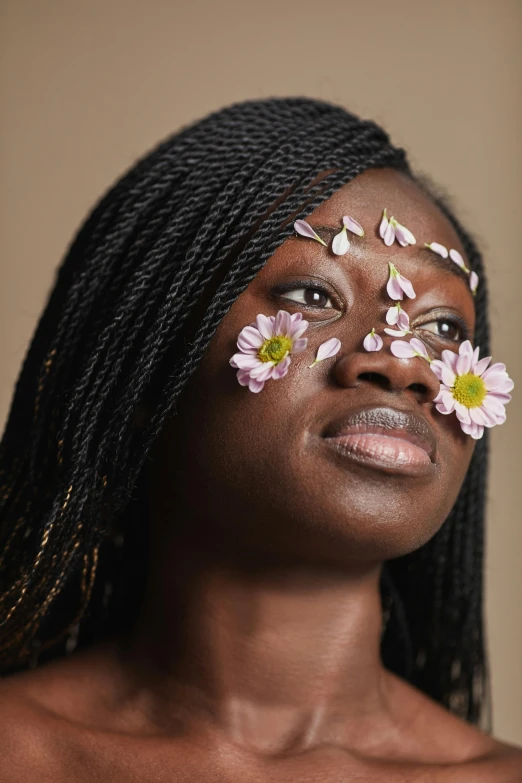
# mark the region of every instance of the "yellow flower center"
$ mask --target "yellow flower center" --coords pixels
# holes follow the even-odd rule
[[[285,336],[276,336],[264,341],[258,351],[258,355],[261,361],[265,362],[272,361],[278,364],[289,353],[292,347],[292,343],[291,339]]]
[[[484,382],[482,378],[472,373],[468,373],[457,377],[452,390],[455,400],[468,408],[479,407],[484,400],[487,394],[487,390]]]

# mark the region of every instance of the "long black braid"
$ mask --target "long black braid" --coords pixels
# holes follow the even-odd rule
[[[144,469],[147,456],[225,313],[292,230],[292,218],[304,217],[346,183],[369,168],[392,167],[412,176],[403,150],[392,146],[384,130],[333,105],[306,99],[275,99],[238,104],[216,113],[170,137],[140,161],[101,199],[78,233],[63,262],[19,375],[0,449],[0,659],[3,673],[16,671],[67,652],[72,632],[77,646],[85,646],[118,629],[129,628],[135,618],[146,576],[143,553],[146,540]],[[418,551],[385,564],[381,591],[388,621],[382,638],[384,664],[466,719],[477,723],[483,711],[487,678],[482,630],[482,572],[486,439],[479,442],[455,508],[437,535]],[[438,202],[459,233],[480,283],[477,295],[477,343],[488,351],[487,294],[480,255],[443,202]],[[144,402],[153,412],[146,427],[135,427],[136,412]]]

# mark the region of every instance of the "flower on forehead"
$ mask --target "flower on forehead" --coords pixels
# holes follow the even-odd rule
[[[475,295],[478,286],[479,280],[478,276],[476,272],[472,271],[470,274],[469,279],[469,283],[472,294]]]
[[[411,231],[397,221],[393,216],[388,219],[386,207],[384,209],[379,228],[379,235],[387,246],[391,246],[396,239],[402,247],[406,247],[404,246],[416,244],[416,240]]]
[[[430,243],[425,243],[425,247],[426,247],[446,260],[448,257],[448,251],[446,247],[441,244],[436,242]]]
[[[469,341],[465,341],[459,347],[458,354],[448,350],[442,351],[441,360],[431,361],[431,368],[440,382],[440,390],[434,401],[439,412],[446,415],[455,412],[463,431],[475,439],[481,439],[485,427],[492,427],[506,420],[505,406],[511,399],[510,393],[515,385],[507,373],[505,365],[501,363],[496,363],[490,366],[491,357],[479,358],[479,347],[474,349]]]
[[[350,242],[347,233],[348,230],[361,237],[364,237],[364,231],[362,227],[355,219],[350,216],[343,216],[343,228],[334,238],[332,242],[332,251],[337,255],[345,255],[348,251],[350,247]]]
[[[238,368],[237,379],[242,386],[247,386],[251,392],[261,392],[266,381],[270,379],[281,379],[287,374],[291,361],[291,354],[296,354],[305,350],[308,340],[302,337],[309,324],[300,313],[291,314],[283,310],[279,310],[276,316],[257,315],[255,321],[241,330],[237,340],[237,345],[240,351],[232,356],[228,363],[234,368]]]
[[[392,354],[398,358],[408,359],[416,357],[422,358],[431,363],[433,363],[427,352],[426,346],[417,338],[412,338],[409,342],[401,340],[396,340],[391,343],[390,348]]]
[[[449,256],[453,262],[463,269],[466,273],[470,274],[470,270],[466,266],[464,260],[462,256],[458,251],[454,249],[450,249]]]
[[[416,295],[410,280],[401,275],[395,266],[390,262],[388,262],[390,275],[386,288],[389,296],[392,300],[402,300],[404,292],[409,298],[415,299]]]
[[[393,217],[389,221],[393,224],[395,231],[395,238],[401,246],[413,245],[416,244],[416,239],[410,230],[401,224]]]
[[[296,220],[294,223],[294,230],[302,236],[313,239],[321,244],[326,247],[327,247],[326,243],[321,239],[310,225],[306,221],[302,220]]]
[[[327,358],[330,358],[336,355],[340,349],[341,345],[341,341],[337,338],[331,338],[319,346],[314,362],[308,367],[311,368],[316,364],[321,361]]]
[[[363,342],[363,346],[365,350],[369,352],[378,351],[383,347],[383,341],[381,337],[375,333],[375,329],[373,327],[371,331],[364,339]]]

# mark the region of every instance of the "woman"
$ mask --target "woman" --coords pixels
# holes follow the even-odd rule
[[[482,556],[487,428],[503,422],[512,384],[503,365],[488,360],[487,294],[481,260],[473,243],[444,204],[412,176],[403,151],[394,147],[381,128],[322,102],[294,99],[244,103],[216,113],[165,141],[113,187],[88,218],[67,255],[23,366],[1,445],[2,609],[2,780],[278,781],[357,780],[512,781],[522,779],[522,752],[488,736],[487,672],[482,627]]]

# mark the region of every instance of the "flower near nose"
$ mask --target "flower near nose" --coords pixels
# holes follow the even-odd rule
[[[401,275],[393,263],[388,262],[389,270],[389,277],[386,288],[389,297],[393,300],[402,300],[405,293],[410,298],[414,299],[416,295],[410,280]]]
[[[416,357],[422,358],[431,363],[432,361],[427,352],[427,350],[423,342],[417,338],[412,338],[409,342],[401,340],[396,340],[391,343],[390,348],[392,354],[398,358],[408,359]]]
[[[383,346],[383,341],[381,337],[375,333],[374,327],[369,334],[364,338],[363,345],[364,349],[369,352],[379,351]]]
[[[510,392],[515,385],[507,373],[504,363],[496,363],[490,366],[491,357],[479,358],[479,348],[473,348],[469,340],[460,345],[458,354],[448,350],[442,352],[442,359],[432,361],[431,368],[440,382],[440,391],[434,401],[439,412],[446,415],[455,412],[463,431],[475,439],[479,439],[483,436],[484,428],[501,424],[506,420],[505,406],[511,399]]]
[[[238,336],[237,343],[239,351],[230,358],[229,363],[233,368],[238,368],[237,379],[241,386],[248,386],[249,390],[256,393],[262,390],[266,381],[270,379],[281,379],[287,374],[291,361],[291,355],[304,351],[309,340],[302,337],[309,325],[300,312],[292,314],[280,309],[276,316],[257,315],[255,321],[242,329]]]

